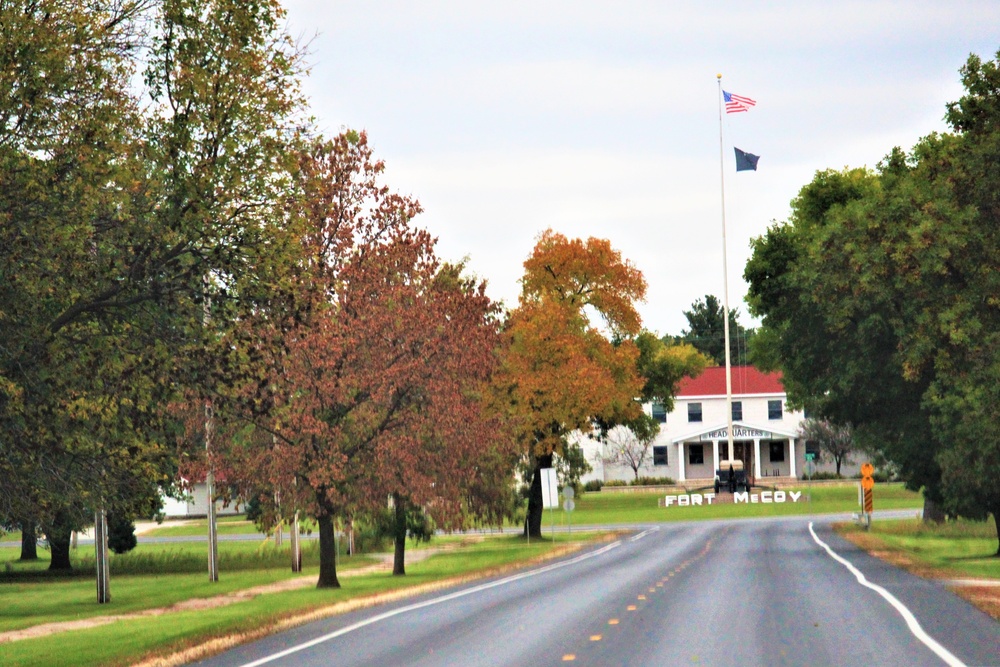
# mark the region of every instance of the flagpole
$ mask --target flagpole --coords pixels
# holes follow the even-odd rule
[[[725,206],[723,134],[722,116],[723,118],[722,105],[721,74],[717,74],[719,109],[720,181],[721,186],[723,267],[723,301],[724,311],[723,315],[724,325],[725,363],[726,370],[727,420],[728,461],[730,465],[734,460],[734,443],[733,434],[731,366],[729,318],[727,252]]]

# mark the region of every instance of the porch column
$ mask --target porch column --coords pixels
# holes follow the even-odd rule
[[[793,479],[797,479],[796,462],[795,442],[795,438],[789,438],[790,464],[790,474]]]
[[[684,449],[684,442],[677,442],[678,456],[678,463],[679,469],[678,481],[682,482],[686,480],[685,472]]]
[[[713,438],[712,442],[713,446],[713,476],[716,471],[720,469],[720,455],[719,440]]]
[[[754,438],[754,475],[758,480],[761,476],[761,467],[760,444],[760,438]]]

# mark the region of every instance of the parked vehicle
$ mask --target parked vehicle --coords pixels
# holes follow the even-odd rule
[[[722,490],[732,493],[739,491],[744,492],[749,491],[750,487],[750,482],[742,460],[738,460],[720,462],[720,468],[716,472],[714,484],[715,493],[718,494]]]

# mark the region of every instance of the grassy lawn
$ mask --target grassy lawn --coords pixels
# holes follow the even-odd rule
[[[771,504],[718,504],[683,507],[659,507],[658,502],[665,494],[606,491],[582,494],[576,501],[576,508],[572,515],[572,524],[593,525],[729,518],[737,518],[853,512],[858,510],[857,486],[852,483],[843,485],[814,485],[811,490],[811,500],[806,500],[809,490],[806,485],[785,490],[802,492],[799,501]],[[901,484],[877,484],[874,490],[875,509],[920,509],[923,503],[921,494],[905,490]],[[553,519],[558,526],[565,523],[565,512],[555,509],[553,518],[548,517],[551,510],[546,510],[542,525],[547,526]]]
[[[993,517],[984,522],[975,522],[964,520],[949,521],[940,525],[926,524],[917,520],[874,521],[867,534],[859,527],[852,525],[837,526],[840,532],[867,548],[889,549],[900,563],[912,562],[921,567],[933,570],[930,574],[940,576],[1000,579],[1000,558],[996,557],[998,541]]]
[[[222,607],[169,613],[169,622],[157,617],[130,618],[107,625],[3,644],[3,665],[29,665],[126,665],[152,653],[165,654],[196,645],[214,637],[243,633],[258,634],[282,619],[357,598],[425,585],[537,558],[566,543],[535,539],[530,545],[514,536],[499,536],[452,551],[446,551],[407,566],[407,577],[393,577],[383,573],[344,578],[341,590],[302,589],[269,594]],[[179,598],[214,595],[263,583],[286,575],[267,570],[227,575],[224,571],[218,584],[208,584],[205,575],[125,576],[112,580],[112,604],[99,607],[93,603],[94,585],[92,581],[65,580],[0,586],[0,604],[6,625],[31,625],[60,618],[121,613],[147,605],[140,600],[166,602],[177,592]],[[315,567],[305,573],[316,576]]]
[[[127,574],[198,573],[207,572],[207,542],[179,542],[166,544],[140,543],[134,550],[122,555],[110,554],[111,576]],[[224,572],[255,570],[272,567],[280,569],[291,562],[288,542],[278,548],[270,541],[261,537],[261,541],[219,541],[219,569]],[[50,558],[47,550],[39,549],[39,561],[23,563],[16,560],[20,554],[19,548],[0,548],[0,558],[4,571],[0,573],[0,582],[11,578],[7,573],[37,572],[41,577],[47,570]],[[83,545],[71,553],[71,560],[74,568],[80,576],[89,576],[94,570],[94,554],[93,545]],[[303,565],[318,564],[318,544],[316,540],[303,540],[302,545]]]
[[[161,526],[145,531],[142,535],[152,537],[183,537],[207,535],[207,519],[187,520],[182,522],[166,521]],[[222,535],[235,535],[256,534],[260,532],[252,521],[247,521],[243,515],[221,517],[217,518],[217,534]],[[287,538],[288,532],[288,526],[283,526],[283,533]]]
[[[160,607],[195,598],[205,598],[307,575],[318,576],[317,544],[305,545],[303,549],[303,573],[291,573],[289,550],[256,550],[253,544],[221,542],[220,547],[220,581],[213,583],[207,581],[207,548],[205,544],[141,545],[131,552],[122,556],[112,554],[111,604],[96,605],[94,565],[89,549],[80,548],[88,557],[74,560],[75,575],[70,577],[9,578],[0,585],[0,632],[16,630],[39,624],[75,620],[111,614],[122,614]],[[0,555],[9,570],[17,572],[44,570],[48,567],[48,553],[43,551],[39,562],[28,564],[13,562],[20,555],[17,549],[0,549]],[[373,563],[372,557],[360,556],[342,558],[337,569],[345,571]],[[122,561],[134,561],[122,568]],[[122,570],[142,573],[121,574]],[[192,562],[198,567],[191,571]]]

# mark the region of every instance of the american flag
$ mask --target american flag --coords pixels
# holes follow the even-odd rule
[[[746,112],[756,104],[755,100],[727,92],[723,91],[724,100],[727,113]]]

